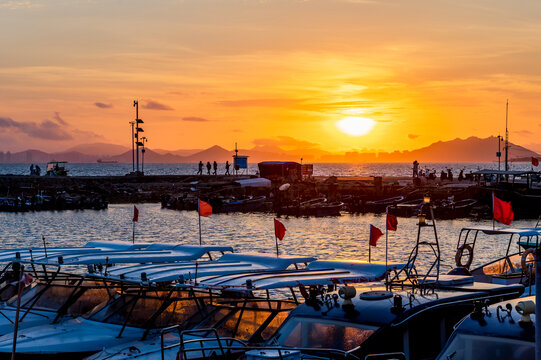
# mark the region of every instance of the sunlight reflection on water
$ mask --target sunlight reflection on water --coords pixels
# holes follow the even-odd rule
[[[0,236],[2,248],[23,247],[42,248],[41,235],[46,237],[48,246],[82,245],[89,241],[131,241],[133,205],[111,205],[107,210],[97,211],[87,210],[81,211],[10,213],[0,213]],[[340,217],[318,218],[280,218],[288,230],[284,239],[280,244],[281,254],[314,256],[321,259],[350,259],[367,260],[368,254],[367,248],[369,224],[373,224],[383,230],[385,225],[384,215],[355,215],[345,214]],[[215,214],[208,218],[201,218],[204,244],[233,246],[237,252],[242,251],[264,252],[274,254],[273,214],[240,214]],[[198,244],[198,221],[196,212],[178,211],[162,209],[159,204],[137,204],[140,211],[139,221],[136,225],[136,241],[191,244]],[[437,226],[442,255],[443,271],[447,272],[454,264],[454,257],[459,232],[462,227],[476,225],[492,226],[492,222],[486,220],[475,222],[465,219],[438,221]],[[398,232],[389,232],[389,260],[405,262],[415,242],[417,227],[415,218],[399,218]],[[506,252],[508,237],[480,237],[477,244],[473,267]],[[383,236],[372,250],[372,260],[385,261],[385,237]],[[433,233],[431,228],[425,228],[423,239],[433,240]],[[514,221],[514,227],[535,225],[530,221]],[[419,257],[426,260],[428,252],[423,252]]]

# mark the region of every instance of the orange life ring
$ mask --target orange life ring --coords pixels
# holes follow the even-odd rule
[[[525,275],[526,278],[529,278],[530,274],[530,269],[528,268],[527,259],[528,255],[530,255],[534,256],[534,251],[536,251],[532,248],[528,248],[530,249],[526,249],[522,254],[521,260],[521,264],[522,270]]]
[[[457,252],[455,258],[456,265],[459,267],[463,267],[467,269],[471,266],[473,259],[473,251],[472,247],[468,244],[464,244],[457,249]],[[462,261],[463,254],[465,250],[467,250],[469,255],[465,265]]]

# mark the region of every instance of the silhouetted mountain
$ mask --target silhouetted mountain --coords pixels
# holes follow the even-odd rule
[[[111,156],[121,154],[129,150],[129,148],[125,146],[113,144],[98,142],[99,143],[82,144],[72,147],[63,152],[76,152],[89,155],[100,156]]]
[[[185,156],[189,156],[195,154],[195,153],[203,151],[205,149],[183,149],[173,150],[157,149],[153,149],[153,151],[159,154],[170,154],[185,157]]]
[[[464,139],[456,139],[448,141],[440,141],[423,148],[410,151],[403,151],[372,153],[362,153],[355,151],[338,154],[330,153],[314,147],[305,149],[285,150],[277,146],[258,146],[251,149],[239,149],[239,155],[248,155],[250,163],[272,160],[283,161],[300,161],[301,156],[305,162],[409,162],[416,160],[423,162],[497,162],[496,152],[498,148],[498,140],[495,136],[483,139],[475,137]],[[74,162],[95,162],[99,159],[106,161],[116,161],[122,163],[132,163],[132,151],[120,146],[100,143],[75,146],[69,151],[49,154],[38,150],[30,150],[14,153],[0,153],[0,162],[9,163],[44,163],[52,160]],[[196,152],[185,156],[178,155],[183,152],[178,150],[174,153],[163,150],[156,151],[146,148],[145,163],[193,163],[215,161],[222,163],[226,161],[232,162],[234,152],[216,145],[204,150],[185,150]],[[539,154],[521,146],[510,143],[509,154],[509,161],[528,161],[532,156],[541,158]],[[112,150],[125,149],[121,154],[105,154],[104,150],[100,151],[101,155],[84,153],[73,149],[90,150],[95,148]],[[504,161],[503,141],[502,143],[502,161]]]

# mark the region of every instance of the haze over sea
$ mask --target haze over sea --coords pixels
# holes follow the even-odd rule
[[[314,176],[412,176],[412,163],[314,163]],[[70,176],[122,176],[132,171],[132,165],[124,163],[70,163],[66,165]],[[191,163],[166,164],[150,163],[144,165],[144,171],[146,175],[195,175],[197,171],[197,164]],[[438,176],[442,170],[451,168],[456,177],[460,170],[464,169],[466,173],[480,169],[498,169],[498,162],[493,163],[420,163],[420,170],[435,170]],[[29,175],[30,164],[0,164],[0,175],[8,174],[19,175]],[[516,162],[509,165],[511,170],[531,170],[531,163]],[[246,173],[253,175],[258,171],[257,164],[250,164]],[[221,162],[218,166],[218,173],[222,175],[225,171],[225,164]],[[45,164],[39,164],[44,175],[45,169]],[[206,167],[203,172],[206,173]]]

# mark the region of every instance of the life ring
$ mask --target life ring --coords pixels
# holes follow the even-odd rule
[[[457,252],[455,258],[456,265],[459,267],[463,267],[467,269],[471,266],[473,259],[473,248],[468,244],[464,244],[457,249]],[[465,264],[462,263],[462,260],[463,254],[465,250],[467,250],[469,255],[467,260]]]
[[[529,278],[530,276],[530,270],[528,267],[527,261],[528,255],[532,254],[532,258],[534,255],[534,251],[536,251],[532,248],[528,248],[530,249],[526,249],[522,254],[521,261],[521,266],[524,274],[526,278]]]

